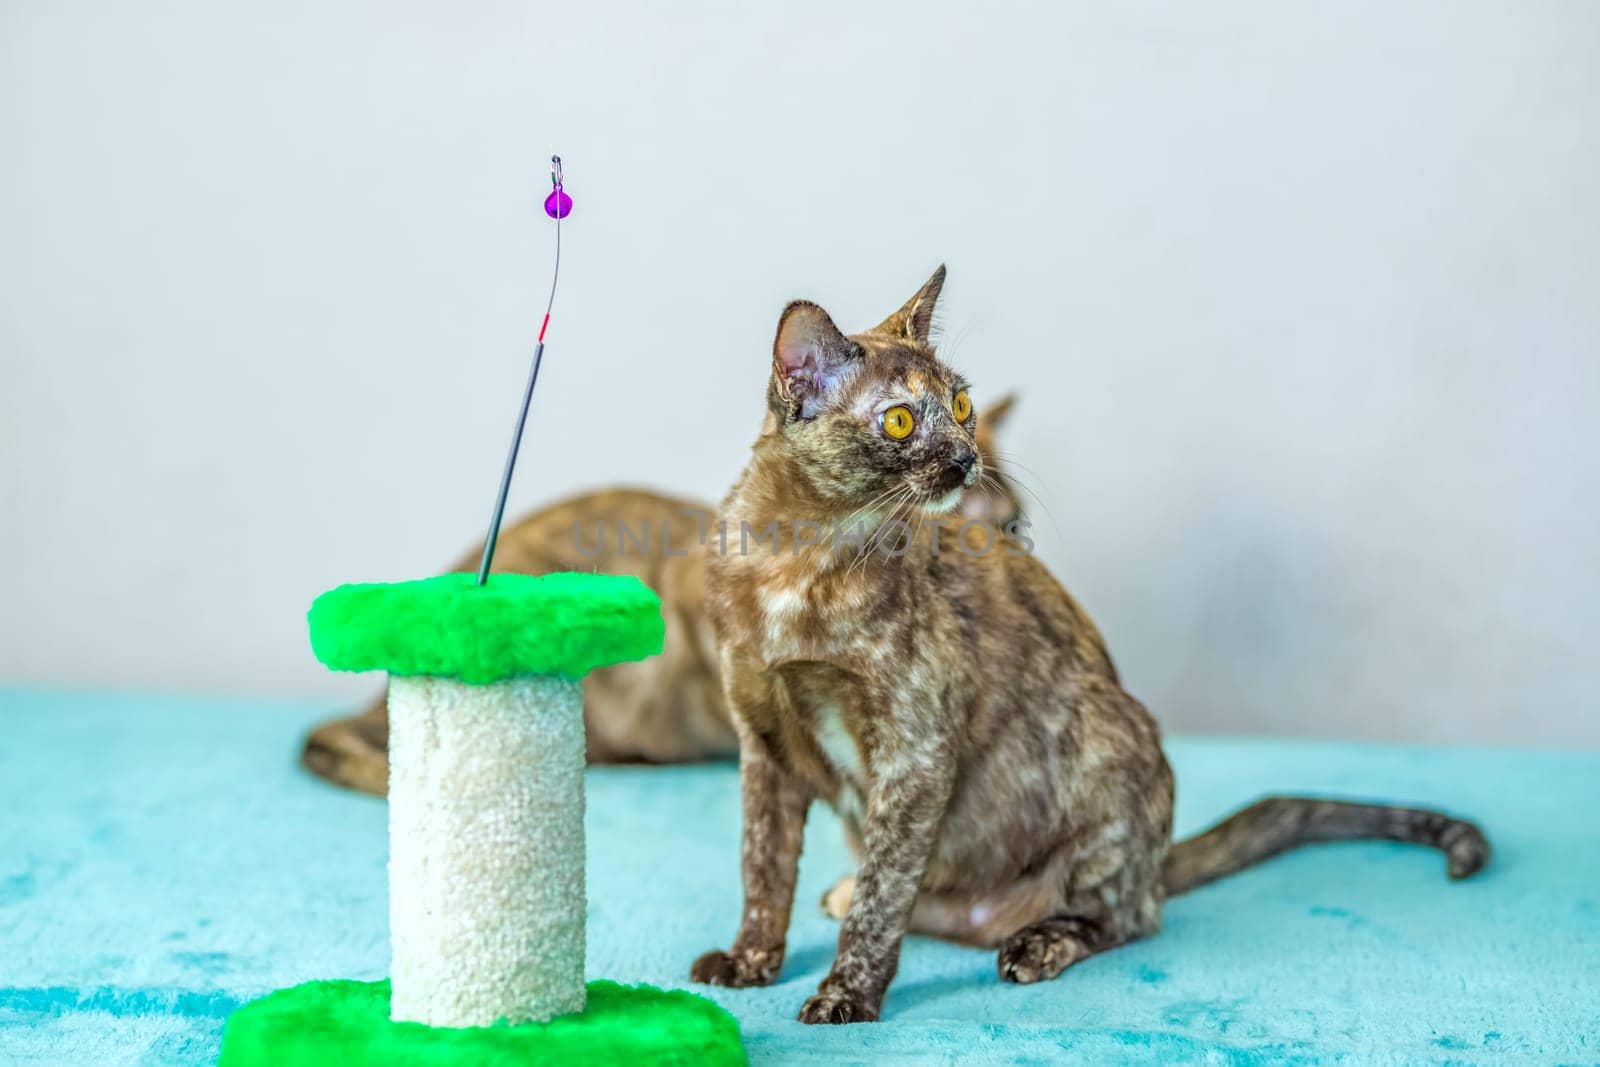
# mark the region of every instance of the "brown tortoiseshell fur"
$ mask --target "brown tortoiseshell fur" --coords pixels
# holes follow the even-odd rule
[[[953,398],[967,383],[929,344],[929,322],[945,274],[942,268],[906,305],[875,329],[846,338],[814,303],[792,303],[779,323],[765,427],[720,511],[730,548],[709,557],[707,593],[725,692],[738,736],[744,811],[742,920],[731,950],[706,953],[690,969],[694,980],[729,985],[769,984],[782,966],[806,808],[818,798],[837,810],[861,861],[858,873],[832,890],[824,904],[843,919],[833,968],[799,1013],[803,1022],[876,1020],[908,930],[998,949],[1000,976],[1019,983],[1049,979],[1079,959],[1156,931],[1165,897],[1305,840],[1383,835],[1445,848],[1458,876],[1480,867],[1487,849],[1477,829],[1432,812],[1284,798],[1265,801],[1191,842],[1171,846],[1173,780],[1152,715],[1122,688],[1104,642],[1085,612],[1019,539],[937,520],[983,479],[971,420],[957,420]],[[865,525],[879,541],[808,544],[794,523]],[[882,430],[881,412],[898,403],[915,412],[916,432],[898,441]],[[739,542],[745,529],[777,532],[770,542]]]

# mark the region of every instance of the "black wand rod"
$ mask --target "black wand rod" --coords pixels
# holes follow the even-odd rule
[[[521,441],[538,375],[544,347],[543,342],[538,342],[536,346],[519,413],[512,442],[507,456],[499,489],[481,560],[476,583],[480,587],[486,584],[498,538]]]
[[[556,220],[555,261],[547,307],[539,333],[514,432],[506,460],[477,576],[476,586],[483,587],[487,582],[503,518],[515,466],[542,360],[553,301],[559,276],[561,245],[561,221],[571,211],[572,201],[563,188],[563,177],[560,156],[551,156],[551,175],[553,190],[544,205],[546,213]]]

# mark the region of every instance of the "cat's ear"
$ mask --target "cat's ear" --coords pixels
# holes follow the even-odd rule
[[[986,465],[994,466],[991,458],[995,445],[995,433],[1003,425],[1018,399],[1017,394],[1013,392],[1005,395],[992,404],[986,404],[979,409],[977,425],[974,436],[979,449],[984,456]]]
[[[935,306],[946,278],[946,268],[942,263],[926,283],[898,310],[875,328],[875,332],[899,338],[908,338],[924,345],[928,342],[932,329]]]
[[[998,429],[1006,420],[1018,400],[1018,395],[1014,392],[1006,394],[996,401],[982,406],[979,411],[979,422],[980,428],[986,429],[991,433]]]
[[[807,301],[796,301],[787,306],[780,319],[773,351],[773,383],[779,397],[802,418],[809,418],[816,413],[826,395],[842,381],[861,354],[860,348],[843,334],[820,306]]]

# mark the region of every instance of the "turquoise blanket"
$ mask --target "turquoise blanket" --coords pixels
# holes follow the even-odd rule
[[[1179,782],[1179,832],[1191,832],[1265,792],[1304,791],[1442,806],[1481,821],[1497,850],[1488,871],[1467,883],[1447,883],[1440,855],[1424,849],[1365,843],[1305,849],[1172,902],[1161,935],[1080,964],[1057,981],[1024,988],[998,982],[992,953],[911,938],[879,1025],[803,1028],[793,1015],[827,969],[837,928],[814,904],[848,862],[830,814],[811,817],[788,961],[778,984],[765,990],[708,992],[739,1017],[753,1062],[1156,1063],[1600,1062],[1600,754],[1442,749],[1262,740],[1178,738],[1168,744]],[[246,998],[315,977],[378,978],[387,968],[384,805],[328,787],[296,768],[298,739],[326,709],[297,704],[0,691],[0,1064],[209,1063],[224,1017]],[[736,769],[728,767],[594,769],[588,777],[590,975],[679,986],[696,954],[731,940],[738,908]]]

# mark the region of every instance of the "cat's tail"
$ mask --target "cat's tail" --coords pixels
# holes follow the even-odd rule
[[[1168,895],[1177,895],[1304,844],[1342,840],[1379,839],[1430,846],[1445,853],[1450,878],[1466,878],[1484,867],[1491,851],[1487,840],[1477,825],[1430,810],[1299,797],[1271,797],[1256,802],[1204,832],[1174,844],[1165,861],[1162,878]]]

